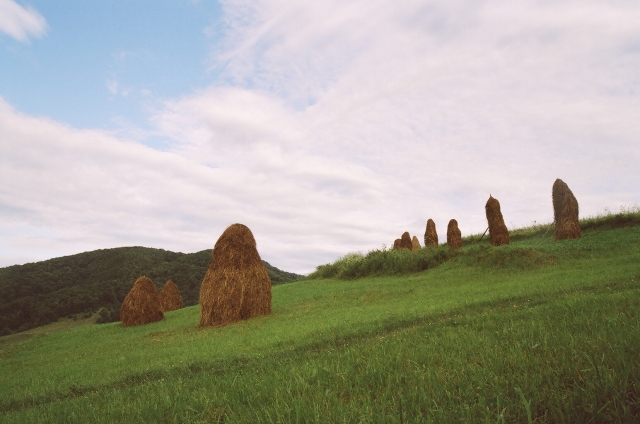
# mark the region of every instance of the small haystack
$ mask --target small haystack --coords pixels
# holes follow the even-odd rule
[[[421,246],[417,237],[413,235],[412,240],[412,251],[420,250],[421,248]]]
[[[510,240],[508,230],[506,226],[500,209],[500,205],[499,201],[490,195],[490,197],[485,206],[487,220],[488,222],[490,238],[490,243],[495,246],[499,246],[505,244],[510,244]]]
[[[160,300],[156,286],[149,278],[142,276],[136,280],[123,302],[120,311],[120,318],[123,326],[133,326],[145,324],[162,320],[164,318],[164,314],[160,306]]]
[[[412,250],[413,246],[413,244],[409,232],[404,232],[401,237],[399,247],[405,249]]]
[[[400,248],[401,240],[402,239],[395,239],[393,246],[393,249],[398,249]]]
[[[428,219],[424,236],[424,241],[425,247],[433,247],[438,248],[438,236],[436,230],[435,222],[431,219]]]
[[[554,211],[554,216],[555,228],[554,237],[556,241],[561,240],[579,238],[581,237],[581,231],[579,223],[579,209],[577,200],[569,188],[567,184],[560,179],[556,179],[553,185],[552,192],[552,200]]]
[[[167,312],[183,308],[183,299],[176,284],[171,280],[170,280],[165,283],[160,293],[160,303],[161,309],[165,312]]]
[[[266,269],[258,253],[255,240],[249,228],[241,224],[233,224],[225,230],[216,243],[212,253],[210,265],[201,286],[199,299],[201,315],[200,326],[222,325],[257,316],[271,314],[271,282]]]
[[[461,231],[459,230],[457,220],[451,219],[448,224],[447,233],[447,243],[450,249],[458,249],[463,247],[461,237]]]

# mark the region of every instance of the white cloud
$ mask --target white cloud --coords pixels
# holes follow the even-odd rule
[[[212,60],[221,77],[215,85],[166,102],[152,117],[158,134],[174,141],[169,152],[161,152],[96,131],[80,131],[43,119],[25,116],[0,103],[0,210],[0,246],[24,256],[39,249],[69,254],[85,249],[136,244],[190,252],[211,247],[227,225],[239,221],[253,229],[263,258],[286,270],[306,272],[349,251],[387,246],[405,230],[422,237],[427,218],[433,218],[442,236],[449,219],[457,218],[463,234],[485,231],[484,205],[490,193],[500,200],[508,227],[552,221],[551,186],[558,176],[567,182],[579,199],[582,216],[639,202],[640,70],[640,4],[589,2],[408,1],[399,3],[376,1],[290,2],[286,1],[224,1],[224,41],[215,47]],[[119,94],[121,86],[107,87]]]
[[[0,227],[0,254],[6,266],[16,261],[41,259],[87,250],[128,245],[141,245],[188,252],[211,248],[225,227],[235,222],[245,223],[253,230],[264,259],[289,270],[310,270],[320,258],[329,260],[325,245],[353,233],[363,233],[367,227],[361,222],[354,225],[347,218],[326,216],[324,208],[337,209],[341,206],[329,186],[347,175],[355,191],[366,177],[349,170],[338,170],[333,162],[318,163],[315,178],[299,182],[294,180],[301,171],[293,166],[289,175],[281,175],[268,167],[284,162],[283,153],[265,146],[257,146],[245,166],[212,168],[169,152],[160,152],[137,143],[124,141],[98,131],[74,129],[43,118],[33,118],[17,112],[0,100],[0,157],[0,212],[3,218]],[[262,171],[253,166],[258,155],[267,165]],[[307,255],[311,245],[317,246],[315,258]],[[307,193],[299,193],[309,185]]]
[[[107,83],[107,88],[109,92],[113,95],[117,95],[119,91],[119,85],[117,81],[112,80],[108,80]]]
[[[109,99],[112,100],[117,96],[125,98],[129,97],[130,95],[140,97],[151,97],[153,93],[150,89],[139,88],[132,86],[127,86],[123,85],[116,80],[111,78],[106,81],[106,87],[110,95]]]
[[[608,205],[637,202],[640,190],[635,164],[640,156],[639,134],[640,29],[636,24],[640,9],[637,3],[565,2],[528,2],[414,1],[398,3],[360,1],[292,2],[273,1],[224,2],[227,19],[226,41],[214,51],[214,65],[233,88],[212,88],[169,104],[167,110],[156,117],[161,126],[171,124],[166,133],[198,152],[192,157],[218,164],[248,163],[257,142],[286,153],[275,174],[285,175],[291,167],[304,170],[305,177],[315,182],[314,160],[321,159],[344,171],[346,162],[367,176],[357,190],[377,189],[378,197],[360,202],[339,189],[349,186],[345,173],[328,185],[347,210],[365,211],[389,221],[377,220],[387,238],[406,229],[420,233],[427,217],[435,217],[442,230],[450,218],[457,217],[463,232],[484,231],[484,204],[490,192],[502,201],[507,222],[518,225],[551,220],[550,189],[556,177],[564,178],[580,198],[583,214],[595,214]],[[262,171],[266,166],[257,154],[251,166]],[[343,210],[327,210],[327,214],[343,217]]]
[[[12,0],[0,0],[0,31],[4,32],[17,40],[23,42],[27,42],[30,36],[37,37],[43,36],[47,29],[47,24],[45,19],[35,10],[30,7],[23,7]]]

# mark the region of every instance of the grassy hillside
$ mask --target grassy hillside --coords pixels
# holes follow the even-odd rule
[[[439,249],[422,249],[417,252],[410,253],[402,249],[375,249],[364,255],[359,252],[349,253],[332,264],[321,265],[307,277],[311,279],[326,278],[351,279],[375,276],[398,275],[423,271],[434,268],[454,258],[466,263],[470,261],[480,263],[485,262],[491,266],[497,264],[522,268],[537,263],[552,262],[570,251],[565,251],[563,243],[556,243],[552,248],[547,242],[553,240],[554,225],[550,224],[535,224],[529,227],[509,231],[511,242],[516,244],[514,249],[496,250],[482,234],[468,236],[463,238],[463,245],[467,247],[462,250],[449,250],[446,243],[440,244]],[[581,220],[580,225],[583,231],[625,228],[640,225],[640,208],[636,205],[628,208],[622,207],[619,213],[612,213],[607,210],[603,214]],[[544,241],[547,248],[538,249]]]
[[[187,306],[197,305],[200,285],[209,265],[211,249],[191,254],[178,253],[157,249],[138,247],[119,248],[98,250],[39,262],[0,268],[0,335],[6,335],[54,322],[63,317],[88,317],[101,310],[100,320],[105,322],[118,321],[120,307],[124,298],[138,277],[144,275],[149,276],[160,289],[170,278],[176,283]],[[264,262],[274,285],[298,279],[299,275],[282,271]]]
[[[164,322],[126,329],[116,323],[97,326],[83,326],[15,339],[16,335],[0,338],[0,422],[501,422],[636,422],[640,415],[640,226],[613,228],[607,223],[586,230],[581,239],[556,243],[532,230],[505,247],[469,246],[447,260],[418,273],[400,274],[402,267],[388,266],[396,275],[341,279],[310,279],[273,287],[273,314],[221,328],[198,328],[197,306],[167,313]],[[418,256],[428,252],[405,253]]]

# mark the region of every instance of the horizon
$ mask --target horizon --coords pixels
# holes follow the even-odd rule
[[[566,182],[578,200],[582,218],[640,203],[640,142],[640,26],[640,4],[603,4],[597,1],[556,3],[530,2],[415,1],[403,4],[329,1],[317,4],[255,0],[247,2],[186,0],[127,4],[0,0],[0,268],[102,249],[139,246],[191,253],[211,249],[226,227],[238,221],[252,229],[262,259],[286,271],[304,275],[351,252],[365,252],[389,245],[406,230],[420,238],[430,217],[442,235],[450,218],[456,218],[463,236],[482,233],[486,227],[484,204],[491,193],[499,201],[509,230],[553,219],[550,188],[557,177]]]
[[[0,268],[25,265],[77,255],[94,252],[100,250],[104,250],[126,248],[136,248],[153,249],[165,251],[178,254],[189,255],[199,253],[203,251],[211,251],[213,248],[190,252],[173,251],[161,248],[150,247],[137,245],[121,246],[106,248],[100,248],[89,251],[78,252],[56,257],[48,258],[38,261],[19,264],[14,264],[0,267]],[[635,204],[628,206],[621,206],[618,212],[612,211],[607,208],[599,214],[580,218],[580,220],[593,219],[608,214],[615,215],[619,213],[638,213],[640,210],[640,206]],[[553,225],[553,222],[547,223],[540,223],[533,221],[530,226],[521,227],[509,229],[509,232],[515,232],[532,227],[541,227]],[[347,252],[335,259],[340,259],[344,257],[355,253],[365,255],[370,252],[357,251],[353,252]],[[478,233],[463,235],[462,238],[474,237],[479,235],[484,236],[489,229],[488,226],[484,233]],[[290,272],[274,265],[271,262],[261,259],[265,262],[281,271]],[[393,245],[387,246],[384,242],[380,248],[393,249]],[[439,246],[447,245],[447,241],[439,242]],[[297,274],[302,276],[306,276],[315,271],[315,270],[305,274]],[[318,264],[316,267],[329,264],[329,262],[325,264]],[[421,248],[424,241],[420,238]]]

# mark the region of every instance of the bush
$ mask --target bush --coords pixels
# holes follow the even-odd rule
[[[106,308],[102,308],[99,312],[96,321],[97,324],[107,323],[120,321],[119,310],[110,309]]]
[[[628,206],[621,206],[617,213],[612,211],[608,208],[605,208],[603,212],[595,216],[587,217],[580,220],[580,226],[582,230],[607,229],[627,227],[640,225],[640,206],[636,204]]]
[[[414,251],[406,249],[389,249],[384,248],[371,251],[365,256],[361,253],[349,253],[332,264],[326,264],[317,267],[316,271],[309,275],[309,279],[337,278],[342,279],[353,279],[372,276],[399,275],[419,272],[436,267],[454,257],[458,255],[458,251],[445,248],[436,249],[430,248],[424,248]]]

